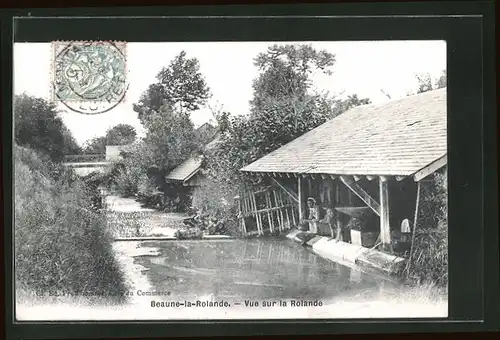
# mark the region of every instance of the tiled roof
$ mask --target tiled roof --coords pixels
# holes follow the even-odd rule
[[[202,163],[202,156],[192,156],[172,170],[165,178],[168,180],[184,181],[190,178],[200,170]],[[211,149],[216,146],[216,145],[219,140],[220,135],[216,134],[212,141],[205,145],[205,149],[207,150]]]
[[[166,177],[167,180],[174,180],[183,181],[187,179],[197,172],[200,168],[202,163],[202,158],[198,157],[192,156],[182,163],[169,173]]]
[[[411,175],[447,154],[447,129],[446,88],[419,94],[380,104],[371,104],[353,108],[312,130],[243,168],[242,171],[255,172],[309,173],[343,175],[397,175],[402,176]]]

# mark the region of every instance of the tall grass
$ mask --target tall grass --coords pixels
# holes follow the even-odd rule
[[[415,233],[415,238],[413,246],[413,250],[407,266],[401,269],[405,278],[411,281],[417,281],[421,283],[433,284],[439,287],[447,287],[448,281],[448,239],[447,178],[446,168],[444,170],[434,175],[433,181],[422,185],[422,191],[420,215]]]
[[[14,222],[15,236],[15,268],[16,292],[35,292],[39,295],[47,296],[53,293],[75,296],[92,296],[112,302],[121,302],[126,289],[123,276],[112,252],[111,238],[106,229],[106,216],[92,209],[90,195],[84,183],[62,171],[58,171],[59,179],[54,170],[59,167],[50,167],[31,150],[15,147],[14,151],[15,165],[14,171],[15,177],[15,218]]]

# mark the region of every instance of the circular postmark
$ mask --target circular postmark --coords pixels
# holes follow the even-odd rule
[[[55,43],[54,66],[52,83],[53,89],[53,100],[60,102],[73,111],[85,114],[95,114],[107,112],[115,107],[124,99],[128,87],[126,75],[125,43],[87,41],[85,42]]]

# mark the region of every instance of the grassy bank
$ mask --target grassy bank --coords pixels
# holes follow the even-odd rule
[[[90,194],[85,184],[60,167],[43,160],[29,149],[15,147],[14,152],[15,166],[14,170],[15,216],[14,226],[15,232],[15,272],[17,299],[31,301],[34,296],[51,298],[57,294],[64,294],[90,301],[122,302],[126,290],[122,273],[115,259],[111,246],[112,240],[106,229],[107,222],[106,216],[92,209]]]
[[[409,256],[408,265],[402,268],[400,273],[408,282],[416,282],[435,286],[441,289],[446,289],[448,282],[448,221],[447,217],[448,213],[447,206],[448,197],[446,169],[442,169],[439,173],[434,174],[433,181],[423,184],[421,190],[421,202],[422,206],[420,210],[418,222],[415,231],[413,247]]]

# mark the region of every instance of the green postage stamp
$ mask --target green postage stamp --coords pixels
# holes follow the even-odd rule
[[[127,80],[126,49],[126,42],[92,41],[73,41],[65,42],[57,41],[52,43],[53,48],[51,85],[53,101],[62,103],[71,110],[85,114],[95,114],[107,112],[118,105],[124,99],[128,85]]]

